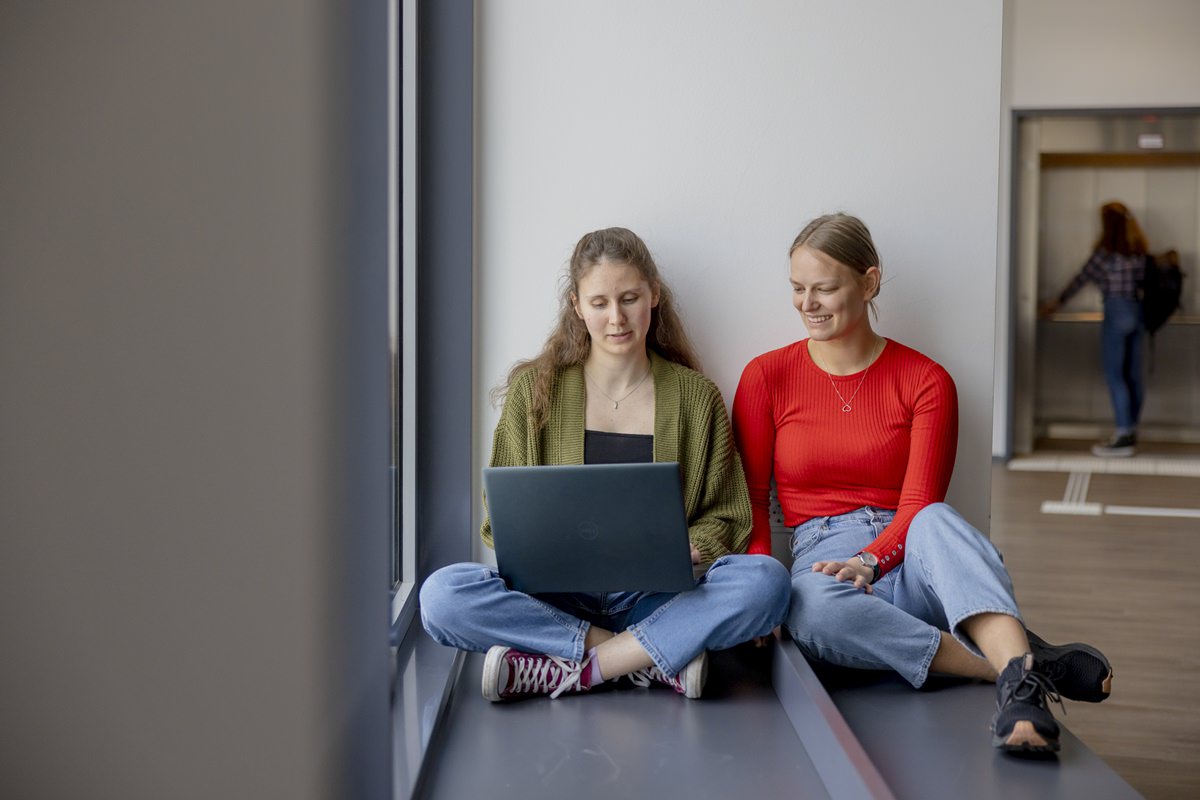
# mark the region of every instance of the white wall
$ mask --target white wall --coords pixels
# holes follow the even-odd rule
[[[1012,109],[1200,107],[1200,47],[1195,46],[1200,29],[1200,3],[1193,0],[1145,0],[1139,3],[1117,0],[1005,0],[1006,32],[1004,45],[1005,83],[1001,160],[1000,237],[997,250],[998,263],[996,397],[993,430],[993,454],[1002,455],[1006,450],[1007,430],[1006,388],[1008,384],[1009,218],[1011,175],[1009,140]]]
[[[622,224],[643,235],[677,294],[708,371],[730,401],[742,368],[751,357],[806,335],[789,299],[786,251],[801,226],[813,216],[840,209],[858,214],[870,224],[886,264],[880,330],[940,360],[957,379],[962,410],[960,450],[951,499],[985,530],[989,507],[988,450],[991,406],[1002,3],[886,2],[617,2],[589,4],[523,0],[477,4],[477,409],[477,460],[485,464],[497,415],[485,396],[514,360],[537,352],[554,317],[557,278],[580,234],[596,228]]]
[[[1144,0],[1136,3],[1120,0],[1010,0],[1015,7],[1012,76],[1013,104],[1020,108],[1099,107],[1139,106],[1144,107],[1190,106],[1200,102],[1200,48],[1196,47],[1200,28],[1200,4],[1192,0]]]

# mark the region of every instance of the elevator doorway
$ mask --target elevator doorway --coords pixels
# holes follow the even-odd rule
[[[1087,260],[1100,233],[1100,206],[1114,200],[1124,203],[1140,223],[1153,254],[1175,249],[1185,276],[1182,307],[1145,347],[1146,397],[1139,429],[1139,455],[1200,455],[1200,282],[1197,277],[1200,249],[1200,109],[1015,112],[1012,202],[1012,365],[1009,396],[1010,454],[1024,456],[1046,450],[1086,449],[1087,443],[1104,439],[1113,429],[1113,417],[1101,364],[1101,293],[1090,285],[1046,319],[1037,316],[1038,305],[1056,297]]]

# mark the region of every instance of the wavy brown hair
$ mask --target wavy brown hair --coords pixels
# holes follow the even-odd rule
[[[534,368],[533,401],[530,412],[533,423],[540,430],[547,422],[552,391],[559,372],[565,368],[584,363],[590,352],[591,342],[585,323],[575,314],[574,304],[580,282],[592,268],[604,261],[628,265],[636,269],[658,295],[658,304],[653,308],[646,341],[647,347],[666,359],[698,371],[700,367],[694,348],[686,332],[671,291],[662,278],[648,248],[639,236],[626,228],[612,227],[587,233],[577,243],[565,273],[560,277],[559,308],[556,326],[547,339],[540,354],[533,358],[519,361],[512,367],[503,383],[491,392],[495,401],[501,401],[518,375],[530,368]]]
[[[1112,200],[1101,207],[1102,232],[1094,247],[1123,255],[1143,255],[1149,252],[1145,236],[1136,219],[1124,204]]]

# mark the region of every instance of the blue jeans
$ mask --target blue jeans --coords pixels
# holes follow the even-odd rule
[[[439,643],[470,651],[484,651],[497,644],[580,662],[584,655],[584,642],[590,625],[595,624],[613,632],[630,631],[664,673],[673,677],[702,651],[728,648],[770,632],[784,620],[789,597],[788,575],[783,565],[773,558],[759,555],[732,555],[717,559],[691,590],[680,594],[631,592],[532,595],[510,590],[496,571],[480,563],[458,563],[443,568],[430,575],[420,590],[420,610],[425,630]]]
[[[1136,431],[1144,398],[1144,383],[1142,369],[1142,344],[1143,314],[1140,302],[1134,298],[1109,296],[1104,299],[1104,313],[1101,332],[1103,368],[1118,431],[1123,433]]]
[[[961,628],[962,621],[981,613],[1002,613],[1020,619],[1009,577],[999,554],[989,541],[947,504],[933,504],[921,510],[911,521],[905,545],[905,561],[875,582],[873,595],[824,574],[811,572],[813,562],[828,560],[845,561],[871,543],[894,517],[894,511],[866,507],[837,517],[814,518],[796,528],[793,536],[792,599],[786,627],[803,652],[811,658],[853,668],[895,671],[917,688],[925,682],[943,630],[950,632],[973,653],[983,655]]]

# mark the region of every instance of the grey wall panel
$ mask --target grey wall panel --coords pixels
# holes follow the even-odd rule
[[[352,180],[378,166],[371,80],[355,82],[380,64],[373,4],[301,0],[244,4],[7,2],[0,9],[0,435],[0,623],[6,656],[0,669],[0,796],[28,798],[311,798],[375,795],[387,782],[386,426],[386,330],[382,304],[366,298],[382,269],[370,240],[380,235],[379,197]]]
[[[1152,366],[1147,375],[1145,406],[1142,418],[1151,422],[1200,429],[1200,326],[1168,324],[1157,333],[1148,361]]]
[[[1038,298],[1045,299],[1056,297],[1085,263],[1093,248],[1099,232],[1099,205],[1096,201],[1096,175],[1093,169],[1057,169],[1042,171],[1040,208],[1042,213],[1038,233]],[[1072,310],[1100,310],[1100,296],[1095,287],[1089,286],[1071,300],[1068,308]]]
[[[1147,201],[1143,219],[1152,250],[1156,252],[1172,249],[1178,250],[1184,272],[1191,277],[1184,285],[1184,310],[1191,315],[1200,314],[1200,257],[1200,169],[1196,168],[1150,169],[1147,175]]]
[[[469,0],[441,0],[418,5],[418,61],[417,178],[418,209],[417,228],[418,354],[417,377],[417,469],[418,581],[445,563],[468,560],[477,534],[472,528],[472,510],[473,220],[474,3]]]
[[[332,438],[345,441],[328,449],[322,468],[334,488],[337,514],[322,536],[327,559],[323,579],[331,592],[324,610],[324,657],[334,662],[320,733],[330,738],[330,795],[378,800],[390,797],[391,780],[389,627],[391,622],[390,516],[389,511],[391,399],[388,306],[389,187],[388,182],[388,3],[375,0],[331,3],[323,9],[333,62],[325,82],[317,83],[340,99],[345,117],[328,158],[339,177],[332,197],[341,201],[325,223],[333,227],[336,246],[324,268],[331,287],[330,299],[344,298],[338,309],[332,361],[340,370],[330,388],[340,400],[340,413],[329,420]]]
[[[1104,382],[1101,361],[1099,323],[1067,323],[1044,321],[1039,323],[1039,348],[1036,362],[1036,406],[1039,422],[1085,421],[1103,423],[1110,423],[1112,414]]]
[[[1098,234],[1100,227],[1098,209],[1104,203],[1115,200],[1123,203],[1144,223],[1144,212],[1147,202],[1147,190],[1146,181],[1148,170],[1133,170],[1125,168],[1096,168],[1096,194],[1091,214]]]

